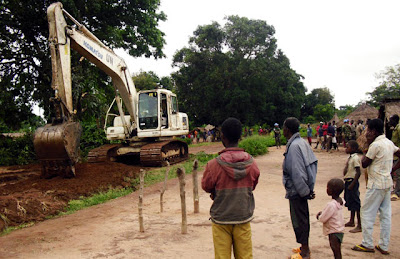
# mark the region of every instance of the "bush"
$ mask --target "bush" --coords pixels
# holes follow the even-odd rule
[[[31,163],[36,160],[36,156],[34,151],[33,142],[33,132],[27,132],[21,137],[14,139],[10,137],[0,137],[0,165],[22,165]]]
[[[254,135],[255,136],[248,137],[239,142],[239,147],[245,149],[245,151],[252,155],[252,156],[256,156],[266,154],[268,151],[268,146],[271,146],[275,143],[271,143],[274,142],[274,138],[269,137]]]
[[[82,129],[82,133],[80,143],[81,157],[86,157],[89,151],[95,148],[108,143],[104,130],[101,128],[99,128],[95,122],[81,122]]]
[[[253,135],[253,136],[245,138],[241,141],[239,143],[239,147],[245,149],[245,151],[254,156],[262,155],[268,153],[268,147],[275,146],[275,140],[271,133],[270,135],[266,136]],[[281,136],[281,145],[285,145],[287,141],[285,137],[284,138],[282,133]]]

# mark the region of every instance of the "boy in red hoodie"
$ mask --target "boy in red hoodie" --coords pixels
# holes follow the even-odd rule
[[[253,191],[257,185],[260,172],[252,156],[247,153],[237,145],[242,133],[242,125],[239,120],[232,118],[227,118],[222,125],[222,134],[221,138],[225,149],[220,152],[218,157],[208,162],[202,180],[202,187],[206,192],[211,193],[210,197],[214,201],[210,210],[215,256],[215,258],[231,258],[232,245],[235,258],[252,258],[252,246],[250,222],[253,218],[253,214],[255,206]]]

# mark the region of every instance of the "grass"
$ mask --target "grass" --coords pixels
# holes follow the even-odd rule
[[[189,147],[193,147],[204,146],[209,146],[214,144],[217,142],[201,142],[199,143],[193,143],[189,145]]]
[[[97,193],[89,197],[81,197],[80,199],[76,200],[72,200],[68,202],[68,207],[67,207],[65,212],[62,212],[58,215],[66,215],[71,214],[79,210],[92,206],[97,205],[116,198],[120,197],[125,196],[133,192],[133,188],[128,188],[124,189],[109,189],[108,191],[102,192]]]
[[[3,230],[4,231],[0,233],[0,236],[3,236],[8,234],[16,230],[25,228],[33,226],[36,223],[32,222],[27,222],[29,223],[24,223],[18,226],[12,227],[7,227]]]

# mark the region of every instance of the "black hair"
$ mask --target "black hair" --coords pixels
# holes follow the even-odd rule
[[[327,185],[328,185],[328,187],[331,191],[332,192],[332,196],[337,196],[337,197],[343,192],[345,185],[343,180],[338,178],[334,178],[330,180]]]
[[[347,142],[347,146],[348,144],[352,149],[353,150],[358,151],[359,147],[358,143],[354,140],[351,140]]]
[[[371,130],[375,130],[379,135],[383,134],[384,130],[384,124],[382,120],[380,119],[373,119],[368,122],[368,129]]]
[[[288,117],[284,122],[284,126],[289,129],[289,131],[293,134],[299,132],[300,123],[298,119],[294,117]]]
[[[230,117],[230,118],[227,119],[222,123],[221,130],[223,134],[229,142],[234,143],[238,142],[239,138],[240,139],[242,132],[242,125],[240,121],[238,119]]]

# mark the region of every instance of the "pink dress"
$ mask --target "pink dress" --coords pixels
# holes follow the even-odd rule
[[[345,228],[344,224],[343,209],[343,205],[342,205],[338,202],[336,200],[332,199],[331,201],[327,203],[327,205],[320,216],[319,219],[323,224],[323,233],[324,235],[328,235],[334,233],[343,233]]]

